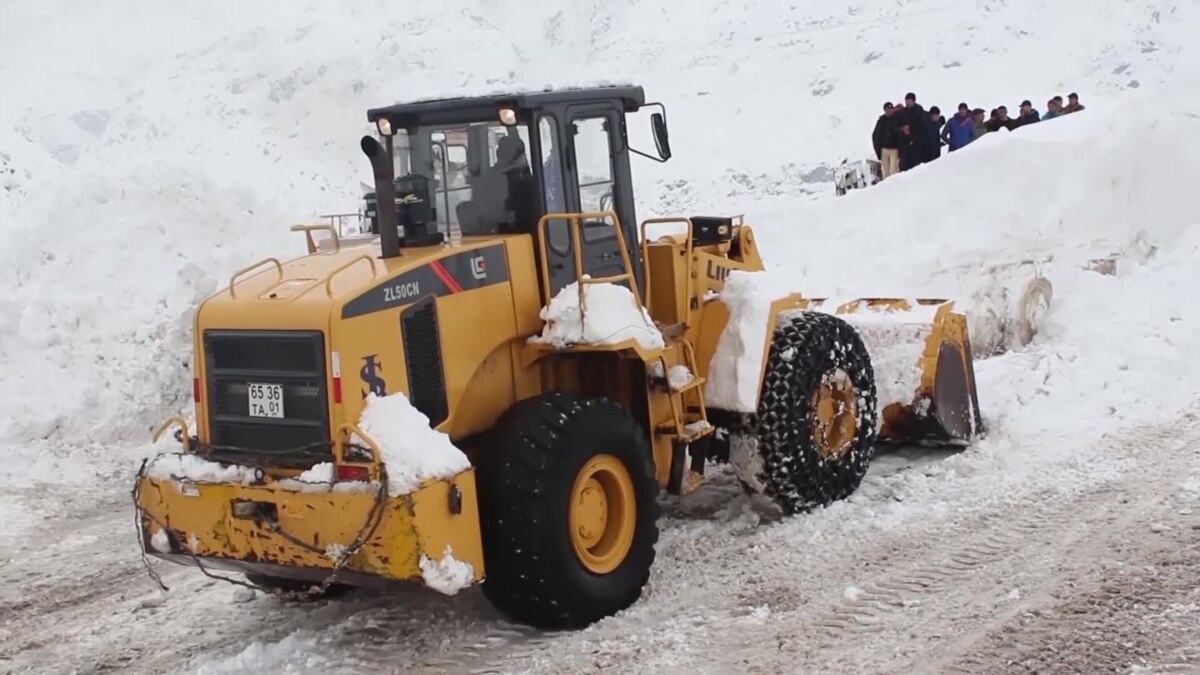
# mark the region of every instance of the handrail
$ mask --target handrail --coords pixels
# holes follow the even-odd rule
[[[152,443],[157,443],[164,432],[173,424],[177,424],[182,428],[181,441],[185,453],[191,452],[190,439],[188,435],[188,425],[186,420],[181,416],[176,415],[168,419],[161,424],[153,434],[152,439]]]
[[[576,280],[579,296],[581,324],[586,311],[584,292],[584,286],[588,284],[605,283],[628,279],[634,298],[640,311],[645,309],[643,304],[618,215],[612,211],[598,211],[596,212],[564,213],[551,213],[543,215],[537,223],[538,247],[539,260],[542,272],[542,291],[547,303],[551,301],[549,261],[546,250],[548,245],[546,230],[550,220],[564,220],[568,223],[572,244]],[[586,220],[601,220],[611,223],[615,233],[622,259],[624,273],[595,279],[584,279],[581,233],[582,224]]]
[[[378,273],[374,259],[366,254],[363,254],[338,267],[327,276],[325,283],[325,288],[328,298],[332,299],[333,295],[331,285],[332,279],[338,274],[362,260],[366,260],[371,265],[372,275],[373,279]]]
[[[277,283],[283,280],[284,276],[282,263],[276,258],[272,257],[268,257],[261,260],[236,272],[231,276],[229,286],[229,291],[232,298],[236,300],[236,294],[234,290],[235,282],[242,275],[261,266],[265,263],[271,262],[275,265],[278,275]]]
[[[369,477],[373,480],[378,478],[382,461],[382,454],[377,442],[364,432],[355,423],[343,423],[338,428],[335,436],[336,440],[332,448],[335,465],[345,463],[345,446],[342,436],[351,434],[358,436],[368,447],[371,452],[371,467],[369,471]]]
[[[650,288],[651,278],[649,266],[649,241],[647,235],[647,226],[652,224],[683,223],[687,225],[685,244],[685,253],[686,263],[692,271],[686,277],[684,297],[690,300],[692,294],[694,266],[692,264],[693,240],[694,225],[691,218],[673,217],[652,218],[643,221],[640,228],[640,245],[643,256],[643,265],[646,288],[646,299],[650,300]]]
[[[311,232],[321,230],[326,230],[330,232],[334,247],[333,252],[340,252],[340,237],[335,227],[331,224],[296,224],[291,227],[289,231],[305,233],[308,250],[310,254],[317,252],[318,247],[313,238]]]

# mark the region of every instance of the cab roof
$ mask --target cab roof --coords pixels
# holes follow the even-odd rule
[[[528,118],[520,113],[555,106],[604,101],[620,100],[626,112],[634,112],[646,103],[642,86],[621,85],[580,88],[550,89],[539,91],[494,94],[472,97],[459,97],[422,100],[369,109],[367,113],[368,121],[374,123],[381,118],[387,118],[396,128],[407,128],[423,125],[461,123],[495,118],[497,110],[502,107],[514,107],[522,119]]]

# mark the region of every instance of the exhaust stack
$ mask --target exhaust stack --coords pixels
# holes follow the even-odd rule
[[[361,149],[371,162],[375,181],[377,221],[381,240],[382,259],[400,256],[400,241],[396,217],[394,178],[394,168],[391,158],[380,143],[373,136],[365,135],[360,142]]]

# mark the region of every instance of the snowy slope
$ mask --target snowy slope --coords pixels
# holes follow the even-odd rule
[[[1065,88],[1080,89],[1091,106],[1134,79],[1149,86],[1173,69],[1190,4],[1136,3],[1092,17],[1085,38],[1068,30],[1076,17],[1053,2],[976,3],[878,2],[835,9],[805,2],[786,12],[754,2],[682,7],[674,3],[571,2],[519,12],[501,2],[460,3],[382,16],[374,6],[349,2],[301,8],[287,3],[170,8],[135,2],[123,3],[138,21],[115,22],[121,11],[71,8],[71,22],[47,24],[54,3],[26,3],[5,7],[6,57],[1,75],[0,138],[17,186],[3,197],[1,275],[14,291],[0,309],[0,359],[6,379],[48,383],[37,396],[3,394],[0,438],[73,442],[133,438],[162,412],[186,403],[187,310],[238,266],[267,253],[299,250],[285,227],[326,211],[354,208],[358,181],[368,176],[355,144],[366,107],[418,95],[469,88],[635,78],[669,105],[678,159],[663,167],[639,164],[643,205],[748,210],[770,191],[797,192],[786,165],[813,166],[862,151],[880,100],[916,90],[924,101],[1042,99]],[[686,180],[722,179],[715,204],[654,188],[656,175]]]

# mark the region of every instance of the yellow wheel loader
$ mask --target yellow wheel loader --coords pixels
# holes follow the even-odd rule
[[[702,483],[706,465],[728,461],[745,484],[794,514],[844,498],[858,488],[879,439],[966,443],[982,431],[965,318],[945,299],[864,298],[839,302],[769,291],[755,235],[741,217],[701,216],[636,221],[630,154],[665,163],[671,155],[664,107],[646,102],[639,86],[546,91],[408,103],[367,111],[375,132],[360,141],[374,173],[374,191],[365,194],[360,232],[348,234],[328,225],[298,225],[308,252],[289,261],[267,258],[240,271],[196,309],[194,321],[194,420],[167,419],[154,438],[174,428],[180,446],[143,462],[134,490],[143,553],[217,573],[239,573],[261,588],[321,591],[413,581],[449,594],[476,583],[500,611],[519,621],[545,628],[578,628],[628,607],[639,598],[655,559],[659,493],[686,494]],[[654,155],[629,146],[626,116],[648,108]],[[408,466],[399,447],[426,463]]]

